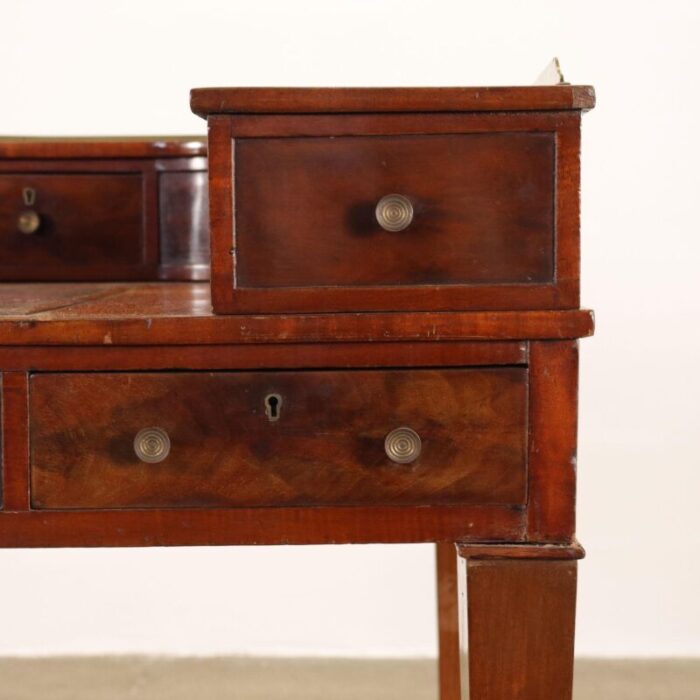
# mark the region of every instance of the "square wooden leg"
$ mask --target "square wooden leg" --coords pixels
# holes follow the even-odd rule
[[[436,550],[438,625],[439,657],[439,700],[461,700],[459,614],[458,591],[458,557],[455,543],[436,543]]]
[[[467,559],[469,674],[470,699],[475,700],[571,700],[572,690],[577,563],[572,560],[532,559],[475,559]]]

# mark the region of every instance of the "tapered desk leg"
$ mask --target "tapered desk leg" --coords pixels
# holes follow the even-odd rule
[[[469,682],[471,700],[571,700],[572,690],[577,563],[574,559],[534,558],[468,558],[466,566],[468,611]]]
[[[439,655],[439,680],[440,700],[461,700],[460,682],[460,652],[457,559],[457,551],[454,543],[437,543],[436,550]]]

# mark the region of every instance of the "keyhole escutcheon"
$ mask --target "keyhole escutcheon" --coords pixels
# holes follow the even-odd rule
[[[270,422],[274,422],[279,420],[282,402],[282,397],[278,394],[272,393],[265,396],[265,414]]]

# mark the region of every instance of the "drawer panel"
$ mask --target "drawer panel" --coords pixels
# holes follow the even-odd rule
[[[235,198],[236,280],[239,288],[370,287],[392,286],[551,283],[554,275],[554,134],[528,132],[394,136],[238,139],[235,144]],[[383,196],[401,194],[405,210],[394,211],[400,225],[413,217],[403,230],[384,230],[375,211]]]
[[[305,505],[524,504],[526,496],[527,370],[519,367],[467,369],[141,373],[35,374],[30,381],[31,496],[33,508],[63,509],[82,508],[286,506]],[[420,437],[420,453],[412,462],[401,463],[388,458],[385,441],[392,431],[408,427]],[[169,453],[161,462],[144,462],[135,453],[135,438],[145,427],[163,430],[138,443],[145,456]],[[388,446],[398,460],[418,442],[406,431]]]
[[[27,279],[99,279],[125,275],[146,265],[146,249],[144,219],[144,185],[141,173],[78,173],[70,172],[40,173],[26,172],[22,173],[0,173],[0,275],[6,270],[14,280],[24,273]]]

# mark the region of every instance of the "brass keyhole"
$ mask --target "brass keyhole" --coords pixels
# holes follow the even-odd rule
[[[36,192],[33,188],[29,187],[24,187],[22,191],[22,195],[25,206],[30,207],[35,204],[36,196]]]
[[[264,401],[265,405],[265,414],[270,422],[274,422],[279,420],[282,401],[282,397],[278,394],[273,393],[266,396]]]

